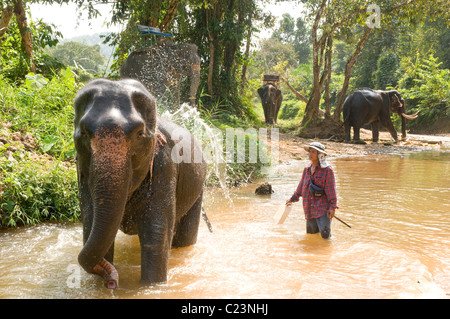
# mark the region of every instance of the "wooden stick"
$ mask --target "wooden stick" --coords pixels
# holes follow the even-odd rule
[[[352,227],[345,222],[336,216],[333,217],[335,218],[342,223],[348,227],[350,228]]]

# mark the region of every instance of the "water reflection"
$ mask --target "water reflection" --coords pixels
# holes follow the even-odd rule
[[[140,251],[138,239],[120,233],[116,241],[115,261],[120,277],[120,289],[113,293],[103,288],[101,279],[86,273],[77,266],[77,255],[81,248],[82,232],[79,224],[50,224],[16,230],[0,232],[0,298],[392,298],[448,297],[450,289],[450,223],[448,216],[450,205],[449,174],[450,168],[449,153],[421,153],[356,158],[342,158],[331,161],[336,175],[339,205],[338,216],[352,225],[351,229],[333,220],[331,240],[324,240],[318,235],[306,234],[301,203],[297,203],[283,225],[275,225],[271,219],[277,209],[294,191],[306,162],[295,161],[281,165],[274,171],[269,180],[276,192],[270,196],[258,196],[253,193],[258,184],[252,184],[232,191],[229,195],[231,202],[215,189],[207,189],[205,207],[214,229],[213,233],[209,232],[205,223],[201,223],[198,243],[194,246],[172,250],[169,265],[169,280],[166,284],[143,288],[139,288],[140,268]]]

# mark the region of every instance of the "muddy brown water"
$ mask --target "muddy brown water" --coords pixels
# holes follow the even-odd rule
[[[232,190],[227,194],[220,190],[208,190],[205,204],[214,232],[209,232],[203,220],[200,226],[199,239],[195,246],[171,250],[168,283],[144,288],[139,287],[140,267],[140,251],[137,237],[119,233],[116,243],[115,263],[120,277],[120,288],[113,292],[104,289],[100,279],[83,271],[77,264],[77,256],[81,248],[82,232],[80,224],[47,224],[10,231],[0,231],[0,298],[427,298],[450,298],[450,153],[441,151],[345,158],[330,160],[335,170],[339,204],[337,215],[351,225],[351,230],[336,220],[332,221],[332,239],[324,240],[318,235],[306,234],[304,217],[300,202],[296,204],[284,224],[276,226],[271,219],[277,208],[294,192],[306,161],[294,161],[277,166],[271,173],[268,180],[273,186],[275,193],[270,196],[259,196],[254,194],[257,183]]]

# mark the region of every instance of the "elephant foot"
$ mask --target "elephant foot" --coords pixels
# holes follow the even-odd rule
[[[368,144],[364,141],[359,139],[358,140],[354,140],[353,143],[356,144],[360,144],[364,145]]]
[[[104,279],[104,284],[106,288],[110,289],[114,289],[118,288],[118,286],[119,278],[118,273],[114,266],[105,259],[103,257],[102,259],[93,269],[94,273],[100,276]]]

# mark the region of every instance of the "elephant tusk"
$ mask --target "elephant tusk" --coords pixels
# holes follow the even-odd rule
[[[418,116],[418,112],[414,113],[416,114],[408,115],[404,113],[401,113],[402,116],[407,119],[410,120],[416,119]]]
[[[105,287],[109,289],[114,289],[118,288],[118,284],[119,278],[118,273],[114,266],[110,263],[104,258],[102,258],[98,264],[93,268],[93,272],[103,278]]]

